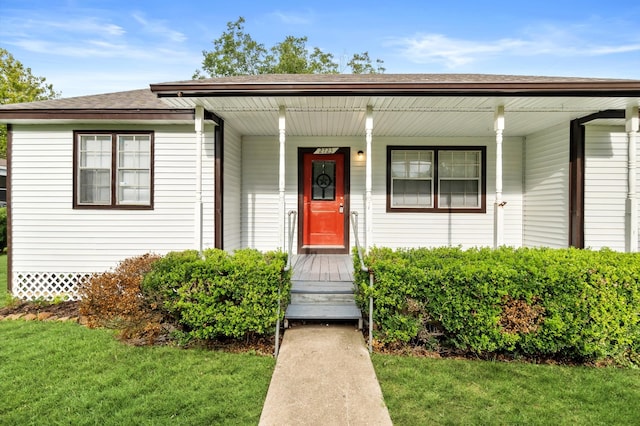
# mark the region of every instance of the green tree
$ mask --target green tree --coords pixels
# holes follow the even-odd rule
[[[307,37],[299,37],[287,36],[284,41],[278,43],[271,48],[271,54],[266,57],[265,65],[265,73],[274,74],[299,74],[326,73],[333,74],[338,73],[338,66],[333,60],[333,55],[325,52],[316,47],[310,53],[306,46]]]
[[[245,18],[239,17],[237,21],[227,23],[227,30],[217,39],[213,41],[214,49],[210,51],[203,51],[203,58],[202,70],[197,70],[192,78],[203,78],[207,75],[213,77],[264,74],[335,74],[340,72],[339,64],[335,62],[334,55],[315,47],[310,50],[307,46],[308,37],[300,37],[288,36],[282,41],[267,49],[264,44],[256,42],[244,29]],[[346,64],[346,68],[355,74],[372,73],[384,73],[383,60],[377,59],[375,67],[367,52],[355,54]]]
[[[254,41],[250,35],[244,32],[244,24],[245,20],[242,16],[236,22],[227,22],[227,31],[222,33],[220,37],[213,41],[214,50],[210,51],[203,51],[204,61],[203,59],[202,69],[212,76],[221,76],[252,75],[264,73],[263,69],[268,52],[264,45]],[[194,75],[194,78],[204,78],[199,69]]]
[[[384,61],[376,58],[376,65],[374,66],[369,56],[368,52],[364,52],[360,54],[354,54],[350,61],[346,64],[351,68],[353,74],[375,74],[384,73],[385,69],[382,65]]]
[[[55,92],[52,85],[46,83],[45,77],[37,77],[33,75],[30,68],[25,68],[23,64],[12,56],[7,50],[0,48],[0,105],[15,103],[27,102],[51,99],[59,97],[59,93]],[[0,125],[0,158],[6,158],[7,130],[6,125]]]

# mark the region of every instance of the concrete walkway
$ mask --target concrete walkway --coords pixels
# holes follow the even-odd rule
[[[305,325],[286,330],[259,424],[264,426],[279,425],[392,425],[361,331],[352,326],[334,325]]]

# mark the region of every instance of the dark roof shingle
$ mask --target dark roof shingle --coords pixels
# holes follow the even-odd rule
[[[148,89],[140,89],[129,91],[65,98],[25,103],[0,105],[0,110],[12,110],[19,109],[23,110],[38,109],[85,109],[89,110],[120,109],[168,109],[167,105],[162,102],[157,96]]]

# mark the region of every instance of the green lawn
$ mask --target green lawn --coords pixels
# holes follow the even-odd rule
[[[275,363],[274,358],[247,354],[233,354],[201,350],[184,350],[166,347],[129,347],[117,341],[109,331],[88,329],[73,323],[29,322],[19,321],[0,321],[0,425],[17,425],[71,424],[76,425],[170,425],[257,424]]]
[[[110,331],[88,329],[72,323],[0,321],[0,425],[50,424],[163,425],[257,424],[275,362],[272,358],[247,354],[242,355],[200,350],[184,350],[166,347],[129,347],[117,341]],[[375,354],[373,361],[394,425],[483,424],[528,424],[553,425],[594,424],[636,425],[640,416],[640,369],[627,369],[572,367],[511,363],[406,357]],[[6,292],[6,256],[0,256],[0,306],[9,302]]]
[[[374,355],[373,361],[394,425],[473,424],[580,425],[638,425],[640,418],[640,370],[605,368],[573,367],[497,362],[418,358],[383,355]]]

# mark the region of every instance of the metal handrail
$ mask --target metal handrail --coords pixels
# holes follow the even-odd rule
[[[296,225],[297,211],[293,210],[288,212],[288,240],[287,263],[283,269],[283,272],[288,272],[291,268],[291,264],[293,241],[294,230]],[[278,358],[277,357],[279,352],[280,328],[281,299],[281,298],[281,283],[278,287],[278,298],[277,317],[277,321],[275,333],[275,342],[274,357]]]
[[[355,241],[360,263],[361,271],[369,273],[370,298],[369,299],[369,327],[368,348],[370,354],[372,352],[373,313],[373,298],[374,278],[374,274],[372,270],[366,266],[363,259],[362,250],[359,240],[358,223],[358,211],[352,211],[351,218],[352,229],[354,233],[354,239]]]
[[[359,241],[358,222],[358,211],[352,211],[351,216],[351,222],[357,249],[361,267],[362,272],[369,272],[369,269],[365,265],[363,259],[361,246]]]

